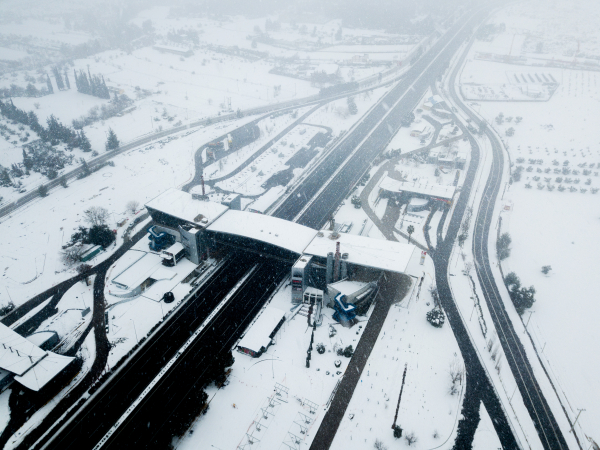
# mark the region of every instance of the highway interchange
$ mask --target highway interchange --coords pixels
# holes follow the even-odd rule
[[[260,308],[289,272],[290,264],[235,251],[213,275],[147,342],[120,372],[102,387],[92,400],[74,414],[75,420],[68,421],[50,440],[40,439],[37,448],[92,448],[104,437],[103,448],[152,448],[158,435],[170,426],[171,412],[187,399],[190,389],[201,381],[211,356],[230,349]],[[415,107],[428,87],[444,73],[454,55],[486,15],[487,10],[482,9],[471,15],[466,21],[458,22],[411,67],[403,78],[363,119],[329,150],[329,154],[275,210],[272,215],[318,229],[327,221],[336,208],[368,170],[374,158],[388,143],[400,126],[401,119]],[[545,449],[564,449],[568,448],[536,381],[519,339],[515,334],[490,269],[487,244],[495,202],[502,182],[503,159],[501,145],[491,131],[487,129],[486,136],[492,143],[494,161],[477,216],[473,250],[477,263],[477,273],[508,361]],[[459,428],[459,439],[473,440],[469,425],[470,410],[482,400],[491,415],[504,448],[519,448],[496,393],[477,356],[456,306],[448,282],[448,263],[469,197],[479,162],[481,149],[471,136],[472,156],[466,180],[451,218],[445,239],[435,249],[436,280],[442,303],[459,344],[467,369],[467,387],[463,413],[465,420]],[[113,425],[193,332],[246,273],[248,277],[202,334],[118,428],[106,437]],[[23,442],[20,448],[30,448],[41,435],[42,430]],[[455,104],[462,105],[457,95],[451,91]]]

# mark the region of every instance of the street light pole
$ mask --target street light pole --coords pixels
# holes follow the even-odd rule
[[[139,345],[139,341],[138,339],[136,330],[134,321],[131,319],[129,320],[132,322],[134,330],[134,332],[136,339],[136,341]]]

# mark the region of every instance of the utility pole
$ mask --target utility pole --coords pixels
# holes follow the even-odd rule
[[[530,313],[530,315],[525,326],[524,335],[527,330],[527,327],[532,315],[534,311],[529,311]]]
[[[394,420],[394,422],[391,429],[395,429],[396,427],[397,418],[398,416],[400,403],[404,385],[405,384],[405,380],[407,369],[407,364],[405,364],[405,368],[403,374],[401,390],[400,392],[396,410]]]
[[[131,318],[130,320],[133,325],[134,331],[136,337],[136,341],[139,345],[139,341],[138,339],[136,330],[134,321]]]
[[[587,411],[584,409],[579,409],[579,412],[570,430],[570,432],[573,432],[576,424],[580,415],[583,411]]]

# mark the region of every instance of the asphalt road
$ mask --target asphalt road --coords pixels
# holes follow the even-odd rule
[[[541,441],[545,449],[566,450],[568,447],[554,416],[538,384],[520,339],[515,330],[505,308],[499,289],[507,289],[503,286],[498,287],[493,276],[490,264],[488,242],[490,232],[494,233],[493,215],[498,199],[498,195],[502,186],[502,175],[504,162],[502,146],[495,134],[487,126],[485,133],[492,145],[493,160],[490,174],[485,186],[481,203],[477,213],[473,241],[473,250],[476,272],[496,330],[507,360],[518,386],[525,405],[533,421]],[[464,111],[477,121],[475,115],[462,105]],[[461,104],[456,95],[453,100]]]

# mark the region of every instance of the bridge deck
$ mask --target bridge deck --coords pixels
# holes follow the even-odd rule
[[[228,210],[207,228],[208,231],[244,237],[256,240],[285,249],[300,255],[303,251],[317,234],[317,230],[292,222],[270,216],[244,211]]]
[[[243,211],[228,210],[206,229],[210,232],[242,237],[256,241],[262,242],[299,255],[306,254],[322,257],[327,257],[328,252],[335,252],[336,242],[340,242],[341,253],[348,253],[347,261],[353,264],[400,273],[404,272],[414,252],[415,245],[376,239],[343,233],[333,238],[329,232],[320,233],[316,230],[296,223],[270,216]]]

